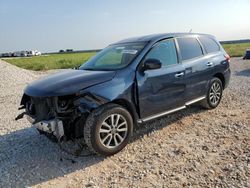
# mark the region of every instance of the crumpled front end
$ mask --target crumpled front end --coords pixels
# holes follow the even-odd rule
[[[26,110],[15,119],[17,120],[25,116],[26,116],[30,123],[39,130],[39,132],[50,136],[52,135],[58,139],[56,140],[67,140],[73,138],[79,138],[83,136],[83,129],[85,121],[87,117],[91,110],[107,102],[106,100],[97,96],[87,93],[83,94],[76,94],[64,96],[54,97],[34,97],[24,94],[21,101],[21,107],[18,109],[22,109]]]
[[[57,105],[55,102],[55,97],[43,97],[45,98],[37,97],[31,97],[25,94],[24,94],[22,98],[21,104],[21,108],[25,108],[25,112],[22,114],[27,116],[28,121],[42,133],[46,133],[54,135],[58,140],[60,140],[65,136],[64,131],[64,124],[63,120],[59,117],[57,111],[56,112]]]

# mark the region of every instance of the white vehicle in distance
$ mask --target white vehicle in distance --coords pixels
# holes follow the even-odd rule
[[[42,53],[36,50],[30,50],[32,51],[27,51],[27,55],[30,56],[40,56],[41,54]]]

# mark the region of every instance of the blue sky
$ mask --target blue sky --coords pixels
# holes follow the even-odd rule
[[[220,40],[245,39],[250,37],[250,0],[174,0],[170,1],[166,0],[127,0],[125,1],[115,0],[41,0],[0,0],[0,52],[5,52],[19,50],[37,49],[43,52],[56,51],[67,48],[78,49],[89,49],[102,48],[115,41],[130,37],[155,33],[176,32],[188,32],[191,28],[194,32],[209,33],[214,35]]]

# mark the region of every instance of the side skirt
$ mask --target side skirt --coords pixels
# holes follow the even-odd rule
[[[138,120],[138,123],[141,123],[146,122],[150,120],[154,120],[153,119],[161,117],[174,112],[184,109],[188,106],[195,103],[200,101],[206,98],[207,97],[204,96],[197,98],[193,100],[189,101],[183,106],[173,109],[167,111],[154,115],[141,119]]]

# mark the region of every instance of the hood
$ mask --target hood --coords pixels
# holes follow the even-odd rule
[[[45,97],[60,96],[72,94],[77,92],[88,87],[105,82],[110,80],[115,76],[115,72],[113,71],[97,71],[77,70],[68,70],[50,75],[42,79],[33,82],[26,87],[24,93],[30,96],[37,97]]]

